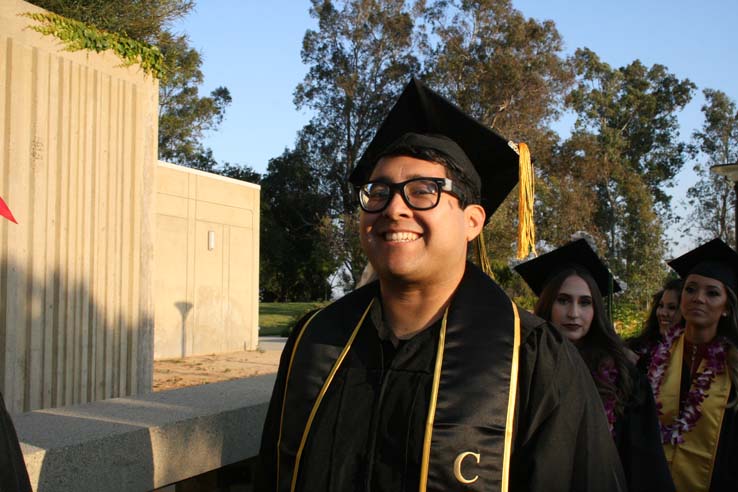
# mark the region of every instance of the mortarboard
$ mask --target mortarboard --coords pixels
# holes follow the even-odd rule
[[[690,274],[697,274],[718,280],[736,292],[738,285],[738,253],[720,239],[716,238],[692,250],[677,258],[666,263],[677,272],[683,280]]]
[[[379,159],[401,144],[419,145],[436,150],[452,158],[468,178],[479,187],[481,202],[488,220],[518,182],[519,163],[518,146],[466,114],[456,106],[413,77],[381,125],[348,179],[354,186],[366,183]]]
[[[582,238],[568,243],[552,251],[515,266],[514,269],[518,272],[535,294],[539,296],[547,284],[556,274],[572,266],[582,268],[592,276],[603,296],[620,292],[622,288],[605,264],[585,239]]]

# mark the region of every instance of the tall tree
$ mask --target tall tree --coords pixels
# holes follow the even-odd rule
[[[161,159],[182,165],[203,169],[203,163],[212,159],[212,153],[202,145],[202,139],[207,131],[215,129],[223,120],[226,108],[231,103],[231,97],[227,88],[219,87],[213,90],[209,96],[200,96],[198,90],[204,79],[201,69],[202,60],[199,52],[190,47],[185,36],[177,36],[165,31],[159,33],[157,42],[164,56],[166,67],[166,74],[160,85],[159,98],[159,155]]]
[[[426,77],[433,87],[447,95],[469,114],[505,135],[512,137],[535,137],[545,142],[552,136],[548,126],[560,113],[565,93],[573,78],[571,70],[562,56],[562,41],[553,21],[540,22],[526,17],[513,7],[511,0],[470,0],[458,1],[438,0],[433,2],[423,11],[425,23],[420,34],[425,50]]]
[[[568,96],[569,107],[576,112],[577,118],[572,136],[559,148],[555,170],[557,176],[570,175],[593,185],[593,191],[587,195],[596,205],[593,234],[606,242],[609,259],[616,271],[629,285],[629,296],[635,299],[646,298],[662,278],[660,262],[663,252],[663,221],[670,219],[670,198],[666,191],[686,160],[686,144],[679,141],[677,114],[691,99],[695,86],[688,79],[680,80],[663,66],[656,64],[649,68],[637,60],[622,68],[613,69],[589,49],[578,49],[572,60],[578,79],[577,87]]]
[[[343,262],[343,269],[348,275],[348,288],[357,281],[366,262],[358,244],[357,225],[357,204],[354,191],[348,181],[348,177],[358,158],[411,74],[418,71],[418,63],[412,52],[413,18],[402,0],[312,0],[311,16],[318,20],[318,30],[308,30],[303,39],[302,60],[309,67],[306,75],[295,91],[295,102],[298,108],[309,108],[316,113],[305,135],[311,142],[313,155],[321,165],[320,171],[325,189],[332,196],[331,215],[341,235],[336,244],[335,256]]]
[[[424,50],[427,76],[430,83],[478,120],[516,142],[526,142],[534,152],[535,164],[544,172],[552,148],[559,138],[548,126],[560,113],[565,95],[573,80],[573,74],[563,55],[561,37],[552,21],[540,22],[526,17],[513,7],[511,0],[432,1],[423,12],[424,23],[419,34]],[[517,200],[513,199],[503,204],[493,217],[490,226],[490,249],[503,271],[514,249],[516,212]]]
[[[715,165],[734,164],[738,162],[738,113],[735,102],[722,91],[705,88],[703,92],[706,101],[701,109],[704,116],[704,121],[701,129],[693,133],[694,144],[699,153],[700,160],[694,165],[694,170],[699,178],[696,184],[688,189],[687,196],[692,209],[683,228],[685,232],[695,238],[719,237],[735,248],[735,206],[736,198],[733,188],[733,183],[727,178],[710,172],[710,167]]]
[[[332,287],[329,278],[339,265],[329,247],[333,225],[329,215],[330,197],[320,186],[320,172],[311,165],[307,145],[299,141],[295,150],[287,150],[279,157],[270,160],[267,172],[262,181],[261,249],[264,253],[260,261],[261,291],[262,299],[270,301],[308,301],[330,299]]]

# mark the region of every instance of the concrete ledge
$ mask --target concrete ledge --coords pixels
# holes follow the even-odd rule
[[[26,462],[33,489],[38,492],[72,491],[149,491],[255,456],[258,452],[262,426],[274,382],[275,374],[125,398],[112,399],[83,405],[35,411],[17,415],[13,418]]]

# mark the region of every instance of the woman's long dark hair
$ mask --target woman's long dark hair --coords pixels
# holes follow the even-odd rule
[[[665,292],[669,291],[673,291],[677,293],[677,306],[680,306],[681,295],[683,284],[682,279],[672,279],[665,284],[663,288],[656,293],[652,298],[650,311],[648,316],[639,335],[628,340],[628,346],[635,349],[641,347],[650,347],[661,340],[661,336],[659,324],[656,312]]]
[[[633,386],[624,344],[615,331],[611,322],[607,316],[600,290],[591,275],[585,270],[576,266],[571,266],[554,275],[547,283],[540,296],[535,308],[535,314],[551,322],[552,308],[562,285],[567,278],[574,275],[583,279],[587,284],[591,293],[594,314],[590,328],[583,338],[578,341],[577,346],[582,357],[593,376],[597,374],[607,365],[611,364],[616,368],[618,376],[614,385],[610,384],[596,377],[592,377],[604,402],[607,397],[615,397],[615,412],[619,415],[623,414],[625,403],[630,397]]]

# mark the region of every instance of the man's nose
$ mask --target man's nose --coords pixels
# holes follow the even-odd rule
[[[399,191],[392,190],[387,206],[384,211],[385,216],[392,218],[393,217],[398,217],[407,216],[411,213],[409,208],[405,202]]]

